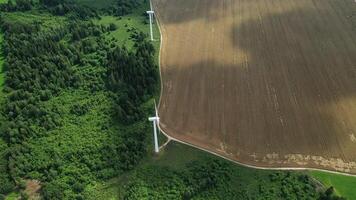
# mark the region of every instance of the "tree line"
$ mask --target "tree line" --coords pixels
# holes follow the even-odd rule
[[[129,14],[136,8],[148,0],[116,0],[115,4],[109,8],[106,8],[100,11],[89,7],[85,6],[78,5],[75,0],[41,0],[37,1],[33,0],[8,0],[7,3],[0,4],[0,11],[6,12],[25,11],[30,10],[34,8],[38,8],[43,10],[47,10],[53,14],[62,16],[68,14],[74,15],[82,19],[88,19],[92,17],[98,17],[99,12],[111,15],[117,16],[121,16]]]
[[[173,168],[152,164],[135,170],[129,182],[125,187],[124,192],[123,199],[128,200],[151,199],[223,199],[229,200],[240,199],[252,200],[257,199],[275,199],[324,200],[346,200],[336,195],[333,188],[323,189],[319,188],[313,180],[308,176],[302,173],[280,172],[266,172],[265,176],[261,173],[249,171],[247,175],[242,174],[244,170],[241,168],[236,169],[232,164],[220,159],[210,158],[201,158],[189,162],[183,167]]]
[[[146,101],[148,97],[152,96],[156,90],[158,81],[158,76],[157,67],[154,61],[154,48],[152,44],[147,41],[145,36],[142,32],[134,36],[136,43],[136,52],[130,52],[125,48],[115,47],[108,55],[108,88],[119,95],[116,96],[116,113],[119,120],[128,124],[138,120],[138,119],[142,118],[142,113],[140,113],[139,105]]]

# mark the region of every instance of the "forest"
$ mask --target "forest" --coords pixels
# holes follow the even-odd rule
[[[143,33],[132,33],[135,45],[134,49],[128,50],[124,47],[113,45],[103,35],[115,29],[111,26],[95,25],[91,19],[97,17],[96,11],[86,7],[61,1],[42,1],[38,2],[21,0],[16,2],[11,1],[1,6],[2,13],[0,23],[4,38],[2,48],[5,59],[3,68],[6,74],[3,90],[5,94],[1,110],[2,117],[0,135],[2,139],[0,144],[2,163],[0,193],[6,194],[25,185],[25,180],[37,180],[43,183],[41,193],[45,199],[71,199],[80,198],[85,185],[98,178],[110,178],[134,167],[145,154],[145,136],[142,132],[145,126],[141,122],[146,111],[139,106],[152,97],[158,87],[158,68],[154,61],[154,48]],[[101,111],[100,106],[105,107],[103,118],[97,119],[98,124],[85,130],[73,130],[94,132],[99,127],[101,132],[109,132],[101,139],[95,140],[90,144],[84,144],[74,152],[68,141],[55,143],[51,140],[55,137],[72,137],[76,133],[65,130],[74,123],[78,123],[80,118],[88,117],[93,110]],[[71,93],[85,94],[81,97],[89,97],[89,101],[57,102],[57,99]],[[102,99],[107,105],[100,105]]]
[[[236,183],[236,176],[241,173],[233,164],[216,158],[201,156],[176,168],[155,164],[147,164],[147,160],[154,158],[151,152],[151,125],[146,119],[153,111],[154,105],[153,101],[159,95],[159,76],[157,56],[157,45],[149,41],[147,34],[137,27],[147,25],[147,18],[142,8],[148,7],[148,2],[143,0],[115,0],[113,5],[106,8],[98,8],[86,6],[77,1],[53,0],[10,0],[0,5],[1,52],[0,57],[5,82],[1,85],[0,101],[0,199],[4,199],[13,194],[23,199],[89,199],[108,192],[100,190],[98,186],[120,177],[127,176],[123,189],[118,196],[122,199],[218,199],[224,196],[229,200],[238,197],[246,199],[273,199],[277,198],[292,199],[343,199],[336,196],[332,188],[327,189],[319,186],[307,175],[285,172],[267,173],[265,186],[272,182],[280,189],[271,189],[262,185],[258,186],[258,196],[249,195],[250,188],[242,187],[243,183]],[[107,16],[114,17],[118,21],[128,20],[118,25],[112,22],[106,23]],[[131,25],[127,22],[134,21],[131,16],[138,16],[139,26]],[[35,185],[41,188],[33,193],[28,189]],[[122,41],[122,35],[128,35],[128,40]],[[261,176],[256,172],[256,177]]]

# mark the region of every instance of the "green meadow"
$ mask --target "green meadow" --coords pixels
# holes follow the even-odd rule
[[[327,187],[333,186],[335,190],[336,194],[340,195],[350,200],[356,199],[356,177],[354,177],[342,175],[330,173],[318,171],[311,171],[310,174],[312,176],[318,180],[322,183]]]

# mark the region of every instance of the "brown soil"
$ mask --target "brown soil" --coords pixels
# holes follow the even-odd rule
[[[40,199],[40,193],[41,185],[39,181],[35,180],[27,180],[26,183],[26,187],[25,192],[29,195],[29,199],[31,200],[35,200]]]
[[[163,40],[161,55],[161,68],[163,88],[159,109],[162,129],[172,137],[198,146],[238,161],[259,166],[286,167],[314,167],[352,173],[356,173],[356,144],[353,138],[356,133],[356,3],[350,0],[175,0],[153,0],[154,6],[160,23]]]

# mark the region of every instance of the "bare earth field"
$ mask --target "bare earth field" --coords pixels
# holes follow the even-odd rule
[[[153,2],[163,35],[163,45],[161,51],[161,68],[163,88],[159,109],[161,120],[160,126],[170,136],[243,163],[264,167],[311,167],[346,172],[356,174],[356,3],[352,0],[154,0]]]

